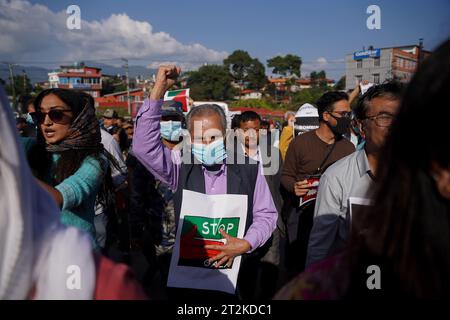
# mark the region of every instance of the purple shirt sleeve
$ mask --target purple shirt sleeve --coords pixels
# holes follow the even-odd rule
[[[271,193],[261,169],[259,165],[258,174],[255,186],[253,201],[253,221],[248,230],[244,238],[249,242],[252,248],[249,252],[251,252],[257,248],[262,246],[270,237],[275,229],[278,216],[276,208],[273,201]]]
[[[171,190],[175,191],[178,183],[181,155],[179,150],[171,150],[165,147],[161,141],[160,129],[161,109],[162,100],[154,100],[146,99],[140,109],[136,118],[136,126],[134,134],[132,150],[137,159],[159,180],[168,185]]]

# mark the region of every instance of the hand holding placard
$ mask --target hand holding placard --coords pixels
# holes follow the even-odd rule
[[[222,265],[226,263],[227,268],[231,266],[235,257],[243,254],[247,252],[252,248],[248,241],[228,235],[223,229],[219,229],[219,233],[223,236],[226,242],[223,246],[215,245],[206,245],[204,249],[211,250],[216,250],[221,252],[214,257],[209,260],[211,264],[217,261],[216,268],[218,268]]]

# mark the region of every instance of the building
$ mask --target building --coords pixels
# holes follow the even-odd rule
[[[262,93],[258,91],[249,89],[245,89],[247,90],[241,90],[239,96],[236,96],[233,98],[242,100],[257,99],[261,99],[262,97]]]
[[[309,77],[305,78],[296,79],[289,84],[289,78],[275,78],[269,77],[269,83],[274,85],[279,94],[284,94],[288,89],[292,92],[297,92],[303,89],[307,89],[312,87],[312,81]],[[333,87],[335,85],[335,81],[327,78],[328,79],[324,79],[329,87]],[[317,81],[319,82],[322,80],[318,79]]]
[[[127,110],[128,106],[127,98],[128,92],[126,91],[120,91],[122,92],[117,92],[105,95],[104,96],[95,98],[95,104],[96,108],[117,108]],[[141,88],[130,89],[130,103],[136,102],[140,102],[144,100],[146,95],[146,91]]]
[[[52,88],[56,88],[73,89],[82,90],[91,95],[95,98],[100,97],[102,86],[102,78],[101,69],[99,68],[85,66],[84,63],[76,63],[71,66],[60,66],[60,68],[52,72],[48,73],[50,86]]]
[[[302,89],[307,89],[312,87],[312,82],[311,78],[307,77],[308,78],[302,78],[295,81],[295,85],[293,86],[291,86],[291,91],[296,92]],[[331,79],[325,78],[327,79],[321,79],[315,80],[319,83],[324,80],[326,81],[328,87],[334,87],[335,83],[336,82],[332,79]]]
[[[372,83],[378,84],[390,80],[395,79],[404,82],[409,82],[412,76],[415,72],[420,62],[431,53],[422,49],[422,42],[418,45],[414,45],[383,48],[375,48],[371,47],[367,50],[357,51],[351,54],[346,54],[346,90],[350,90],[354,88],[357,82],[366,80]]]

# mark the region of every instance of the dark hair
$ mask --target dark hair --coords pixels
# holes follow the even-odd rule
[[[232,118],[231,127],[233,130],[235,129],[238,129],[240,126],[240,116],[241,115],[237,114]]]
[[[57,88],[53,88],[44,90],[37,96],[33,102],[37,113],[39,113],[41,104],[43,99],[47,96],[52,94],[56,96],[69,106],[74,115],[73,119],[75,119],[81,112],[86,104],[87,103],[91,103],[94,107],[94,101],[92,97],[88,94],[84,92],[76,90],[72,90]]]
[[[29,162],[35,176],[42,180],[46,180],[49,176],[54,177],[54,185],[58,184],[76,172],[86,157],[90,156],[99,161],[101,168],[106,170],[105,175],[105,180],[99,192],[99,197],[102,201],[106,196],[106,192],[112,189],[112,182],[110,179],[108,159],[112,165],[118,167],[117,163],[109,153],[102,147],[96,150],[85,149],[69,150],[60,152],[60,157],[55,166],[52,166],[52,154],[46,151],[45,146],[45,141],[40,128],[38,128],[37,137],[37,145],[32,150],[28,156]],[[85,106],[89,103],[94,109],[94,99],[88,94],[81,91],[55,88],[42,91],[35,99],[34,104],[37,113],[41,112],[41,104],[44,97],[52,94],[56,96],[69,106],[75,118],[79,115]]]
[[[382,274],[388,281],[382,289],[387,295],[425,298],[450,296],[450,202],[439,193],[430,172],[433,162],[443,168],[450,168],[450,147],[447,121],[450,117],[450,108],[441,102],[447,101],[450,82],[450,41],[445,41],[420,67],[407,88],[398,114],[391,128],[391,132],[383,148],[377,171],[377,183],[373,193],[374,205],[366,212],[363,220],[364,230],[352,238],[352,246],[355,250],[353,267],[349,270],[350,274],[362,274],[370,261],[379,261]],[[352,277],[350,292],[355,295],[359,294],[365,285],[365,280]],[[433,122],[426,118],[423,114],[433,114]]]
[[[127,151],[129,147],[128,135],[122,127],[113,127],[111,130],[110,134],[113,135],[117,134],[119,139],[119,146],[122,152]]]
[[[357,104],[353,111],[357,119],[362,120],[366,117],[369,106],[369,102],[373,99],[377,97],[383,97],[394,100],[400,100],[403,93],[404,87],[400,82],[396,81],[390,81],[382,84],[373,86],[366,91],[358,100]]]
[[[252,111],[244,111],[240,116],[240,122],[256,121],[257,119],[260,123],[261,122],[261,118],[256,112]]]
[[[266,119],[264,119],[262,120],[260,125],[262,129],[269,129],[270,125],[269,121]]]
[[[342,100],[349,100],[347,93],[339,91],[331,91],[325,93],[318,99],[316,103],[318,111],[319,116],[319,120],[323,120],[323,113],[332,111],[334,103],[335,103]]]
[[[33,97],[29,95],[23,94],[25,95],[21,95],[18,99],[18,109],[20,114],[27,114],[28,112],[28,105],[31,103],[33,103]]]

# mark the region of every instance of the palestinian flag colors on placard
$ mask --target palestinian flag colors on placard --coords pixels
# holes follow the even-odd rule
[[[177,90],[167,91],[164,96],[164,100],[167,101],[174,100],[179,102],[182,103],[183,107],[183,112],[188,112],[190,108],[189,107],[189,95],[190,89],[179,89],[181,90]]]
[[[180,242],[180,254],[178,264],[180,266],[186,266],[206,268],[215,268],[215,266],[209,263],[209,259],[219,254],[221,252],[216,250],[206,249],[204,245],[224,245],[223,236],[219,233],[219,229],[222,229],[232,237],[237,237],[240,219],[239,217],[227,218],[212,218],[197,216],[193,216],[185,215],[183,221]],[[224,266],[220,268],[231,268]]]

